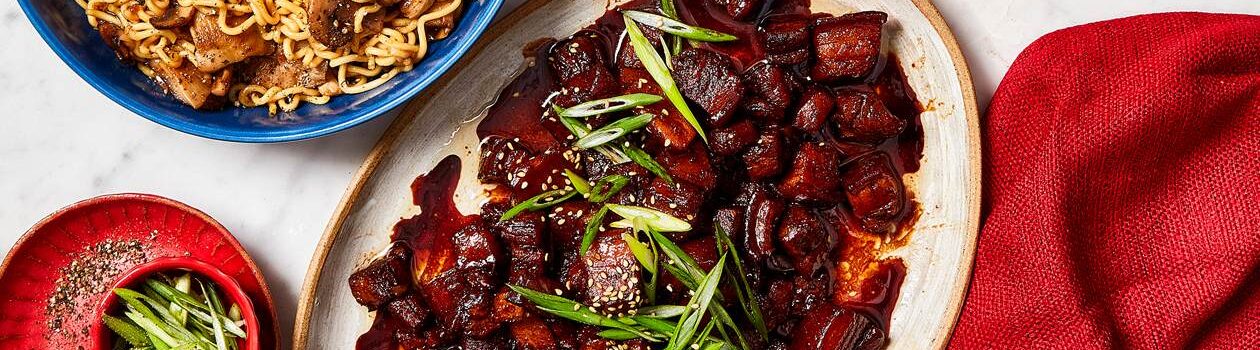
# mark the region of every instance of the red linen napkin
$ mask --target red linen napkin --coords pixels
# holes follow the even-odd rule
[[[950,346],[954,349],[991,348],[1095,349],[1100,348],[1166,349],[1181,348],[1260,349],[1260,16],[1177,13],[1126,18],[1065,29],[1037,40],[1019,57],[999,87],[983,123],[985,208],[972,286]]]

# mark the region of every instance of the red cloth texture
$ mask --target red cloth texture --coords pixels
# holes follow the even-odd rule
[[[973,279],[963,312],[951,341],[951,349],[1172,349],[1177,348],[1260,349],[1260,17],[1194,13],[1170,13],[1125,18],[1065,29],[1040,38],[1022,53],[999,86],[983,122],[985,206]]]

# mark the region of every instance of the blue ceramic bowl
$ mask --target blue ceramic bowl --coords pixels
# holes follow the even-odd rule
[[[27,17],[56,54],[80,76],[99,91],[120,105],[154,122],[187,133],[213,139],[238,142],[281,142],[319,137],[355,126],[387,112],[405,102],[435,81],[465,54],[494,18],[504,0],[466,0],[465,9],[456,29],[446,39],[430,43],[428,55],[411,71],[398,75],[380,87],[360,94],[336,96],[326,105],[304,104],[296,111],[285,115],[269,116],[266,108],[228,108],[216,111],[201,111],[190,108],[164,92],[136,68],[122,64],[98,34],[88,23],[82,9],[72,0],[17,0]]]

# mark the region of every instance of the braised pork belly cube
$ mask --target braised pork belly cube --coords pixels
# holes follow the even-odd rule
[[[838,349],[873,350],[883,348],[887,340],[887,334],[867,315],[829,304],[825,304],[817,308],[802,319],[791,336],[791,350]]]
[[[758,132],[753,123],[747,120],[740,120],[724,128],[719,128],[711,131],[709,135],[710,139],[709,148],[714,153],[721,156],[729,156],[737,154],[743,151],[744,149],[758,140]]]
[[[529,316],[524,306],[530,302],[510,289],[503,286],[495,297],[493,303],[493,313],[496,320],[501,323],[508,324],[519,321]]]
[[[409,330],[415,331],[419,331],[428,319],[431,311],[418,294],[410,293],[389,302],[385,308],[389,314],[395,319],[402,322]]]
[[[481,335],[468,334],[463,336],[459,345],[458,349],[463,350],[500,350],[510,348],[508,340],[500,335],[496,335],[488,337]]]
[[[387,302],[403,295],[411,289],[412,282],[410,276],[410,253],[407,248],[401,245],[393,245],[384,256],[375,260],[365,267],[353,273],[349,279],[350,290],[356,301],[372,310],[376,309]]]
[[[756,13],[761,8],[762,0],[708,0],[718,5],[722,6],[731,17],[737,20],[743,20]]]
[[[755,181],[763,180],[779,175],[783,170],[787,155],[786,145],[783,136],[777,128],[766,128],[759,136],[756,142],[743,152],[742,158],[747,167],[748,176]]]
[[[557,284],[553,282],[549,277],[545,275],[549,253],[539,248],[518,248],[510,251],[510,258],[507,282],[513,284],[526,287],[535,290],[551,292],[557,289]]]
[[[815,50],[815,61],[810,74],[813,80],[823,82],[835,82],[859,80],[871,73],[877,64],[880,52],[882,28],[887,19],[887,13],[869,11],[849,14],[838,17],[825,17],[816,20],[813,32],[813,42]]]
[[[585,102],[620,95],[620,85],[616,76],[612,74],[608,67],[601,44],[593,37],[593,33],[583,31],[566,40],[558,42],[552,49],[549,59],[550,66],[559,79],[562,88],[561,93],[553,101],[562,107],[568,107]]]
[[[564,147],[555,147],[546,150],[542,153],[528,158],[521,162],[508,165],[507,184],[519,193],[528,194],[525,198],[518,198],[514,203],[522,201],[539,193],[566,188],[568,179],[563,170],[568,169],[580,169],[579,165],[574,161],[574,154],[578,153]]]
[[[661,178],[655,178],[643,193],[644,199],[640,201],[643,206],[658,210],[689,222],[694,222],[700,211],[706,199],[704,191],[696,186],[683,182],[675,181],[672,185]],[[686,232],[668,232],[662,233],[673,239],[684,239],[695,232],[688,231]]]
[[[509,331],[512,338],[517,345],[517,349],[526,350],[546,350],[557,349],[557,342],[551,329],[546,322],[539,318],[535,317],[527,317],[509,325]]]
[[[496,273],[501,254],[496,237],[481,225],[470,225],[457,231],[445,242],[436,241],[422,253],[425,260],[417,265],[422,294],[431,307],[441,329],[452,332],[484,336],[498,329],[501,324],[493,316],[493,300],[498,285]]]
[[[618,51],[617,66],[623,74],[627,68],[637,70],[642,70],[645,68],[632,47],[630,40],[621,40],[621,45]],[[661,41],[663,36],[663,32],[656,28],[643,25],[639,25],[638,27],[650,44],[654,47],[661,47]],[[638,9],[639,11],[654,12],[655,5],[650,8],[646,8]],[[649,76],[647,79],[649,83],[656,86]]]
[[[639,307],[641,299],[641,272],[639,264],[621,236],[627,230],[610,230],[596,237],[586,255],[582,257],[586,278],[586,289],[581,301],[584,305],[595,308],[597,312],[610,315],[621,315]]]
[[[883,152],[873,152],[852,161],[843,172],[842,181],[848,200],[854,214],[859,220],[862,227],[868,231],[878,233],[887,232],[903,212],[905,205],[904,187],[901,178],[894,169],[888,155]]]
[[[649,136],[645,142],[651,145],[657,145],[676,150],[686,149],[697,135],[693,128],[669,101],[666,99],[654,104],[633,109],[635,113],[647,113],[656,116],[651,121],[646,129]],[[626,93],[642,93],[665,96],[647,71],[640,68],[621,68],[619,78]]]
[[[780,278],[776,278],[768,282],[768,286],[763,294],[758,294],[758,304],[762,309],[763,316],[765,317],[765,324],[769,327],[771,331],[780,335],[791,334],[793,323],[788,321],[793,317],[790,309],[794,291],[794,286],[791,280]]]
[[[664,167],[674,180],[684,182],[698,187],[705,191],[710,191],[716,186],[717,176],[703,144],[694,142],[686,151],[675,151],[667,150],[656,156],[656,160]]]
[[[707,120],[710,126],[725,126],[734,114],[744,93],[743,83],[729,57],[706,49],[688,48],[679,53],[672,61],[673,76],[684,96],[699,105],[708,115]]]
[[[805,63],[810,57],[811,53],[810,47],[811,39],[810,22],[804,18],[792,16],[774,16],[766,19],[765,23],[758,29],[763,41],[764,47],[767,53],[767,59],[772,63],[790,65]]]
[[[701,270],[708,271],[715,267],[719,259],[719,255],[716,248],[716,242],[713,236],[703,236],[684,241],[680,240],[671,240],[684,252],[695,260]],[[658,297],[658,304],[686,304],[691,297],[689,288],[670,273],[665,273],[660,276],[661,293]],[[735,295],[730,295],[733,299]]]
[[[530,152],[518,143],[506,138],[495,136],[485,138],[481,145],[481,160],[477,178],[485,183],[507,184],[509,175],[516,164],[520,164],[531,158]]]
[[[759,63],[748,69],[742,76],[750,96],[744,100],[742,107],[745,112],[751,115],[762,125],[778,124],[782,120],[786,110],[792,101],[793,92],[798,84],[793,76],[775,64]]]
[[[801,145],[794,159],[791,169],[778,184],[778,188],[785,197],[794,201],[825,204],[836,203],[840,198],[839,190],[841,183],[839,174],[842,162],[842,156],[837,148],[827,142],[809,142]]]
[[[753,259],[763,261],[770,258],[775,252],[775,247],[774,243],[778,230],[779,223],[787,205],[769,189],[761,187],[752,190],[746,209],[744,233],[745,233],[745,248]]]
[[[900,134],[906,125],[906,121],[891,114],[887,108],[874,93],[860,90],[845,89],[837,92],[835,102],[835,111],[830,118],[835,124],[837,134],[841,139],[873,144]]]
[[[778,234],[778,241],[791,258],[798,273],[804,275],[811,275],[820,268],[825,260],[828,250],[829,234],[824,224],[817,214],[810,209],[802,206],[794,205],[788,209],[782,221]]]
[[[578,249],[588,223],[601,208],[590,202],[582,200],[570,200],[551,207],[545,211],[548,218],[547,223],[547,231],[551,238],[551,243],[559,251]],[[580,195],[574,198],[580,199]]]
[[[730,207],[715,210],[712,225],[715,230],[720,229],[724,231],[729,238],[734,242],[742,242],[744,234],[744,213],[742,208]]]
[[[543,247],[546,224],[543,218],[544,213],[525,211],[508,220],[498,220],[502,213],[496,210],[496,215],[488,215],[491,220],[487,220],[491,229],[509,251],[518,248],[536,248]]]
[[[814,85],[807,86],[801,96],[792,124],[796,128],[808,133],[815,133],[819,132],[834,110],[835,98],[827,89]]]
[[[816,308],[823,305],[830,305],[832,298],[832,280],[826,276],[827,271],[822,271],[814,275],[805,275],[799,274],[793,277],[793,284],[794,290],[793,299],[791,303],[791,308],[793,316],[803,317]]]

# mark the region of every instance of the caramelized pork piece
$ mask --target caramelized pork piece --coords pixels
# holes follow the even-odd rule
[[[767,260],[774,254],[775,248],[774,243],[780,220],[786,208],[785,203],[770,190],[760,186],[751,187],[745,214],[745,248],[753,259],[759,261]]]
[[[756,127],[749,120],[740,120],[725,128],[716,129],[711,132],[709,148],[714,153],[721,156],[729,156],[737,154],[741,152],[750,145],[757,141],[759,137]]]
[[[338,86],[333,80],[335,75],[326,64],[321,63],[313,66],[305,64],[299,59],[286,59],[282,53],[277,52],[271,55],[252,59],[245,69],[250,84],[269,87],[273,86],[283,88],[298,86],[314,89],[319,89],[327,84]]]
[[[779,16],[769,18],[759,29],[767,55],[767,59],[772,63],[791,65],[803,63],[809,59],[811,53],[810,48],[811,37],[810,22],[804,18],[796,17]]]
[[[741,242],[744,235],[744,212],[741,208],[730,207],[715,210],[712,224],[715,230],[720,228],[730,237],[733,242]]]
[[[386,304],[386,310],[393,318],[403,323],[407,329],[413,332],[419,331],[428,319],[430,314],[430,309],[418,295],[414,293],[409,293]]]
[[[224,102],[222,98],[213,94],[214,86],[214,80],[210,74],[199,70],[191,64],[184,64],[177,68],[155,60],[148,65],[154,70],[158,82],[173,94],[179,100],[196,109],[213,109],[218,107]]]
[[[810,73],[814,80],[822,82],[833,82],[858,80],[870,74],[877,64],[880,51],[882,28],[887,19],[887,13],[869,11],[849,14],[838,17],[824,17],[816,20],[813,35],[813,42],[815,49],[815,63]]]
[[[780,226],[778,234],[778,241],[793,261],[797,272],[804,275],[811,275],[821,267],[826,258],[829,235],[827,228],[815,212],[803,206],[793,205],[788,209]]]
[[[407,248],[401,245],[393,245],[384,256],[375,260],[365,267],[354,272],[349,279],[351,293],[358,303],[374,310],[387,302],[403,295],[411,289],[410,268],[410,253]]]
[[[661,179],[656,177],[643,193],[646,198],[643,202],[644,206],[658,210],[692,223],[698,215],[706,198],[702,189],[688,183],[677,181],[672,185]],[[668,232],[664,234],[675,240],[681,240],[695,233],[694,230],[685,232]]]
[[[193,55],[188,58],[198,69],[204,72],[214,72],[234,63],[240,62],[252,57],[264,55],[272,50],[256,25],[249,27],[237,35],[228,35],[221,30],[218,24],[216,15],[209,14],[204,11],[197,11],[192,24],[189,29],[190,36],[195,47]]]
[[[131,63],[135,58],[131,51],[123,44],[122,37],[122,28],[117,25],[108,22],[100,21],[97,28],[103,40],[114,51],[117,56],[124,64]]]
[[[777,124],[782,120],[787,108],[792,101],[794,88],[797,83],[791,75],[777,65],[765,63],[761,63],[754,66],[744,73],[743,78],[749,91],[749,97],[744,100],[743,109],[758,120],[760,125],[772,125]]]
[[[713,236],[702,236],[687,240],[673,240],[681,250],[694,259],[701,270],[708,271],[715,267],[719,259],[719,255],[716,249],[716,242]],[[690,297],[690,289],[670,273],[665,273],[660,276],[660,284],[662,289],[657,304],[674,304],[685,305]],[[734,295],[730,295],[733,301]]]
[[[657,161],[665,168],[674,180],[688,183],[696,186],[707,192],[713,189],[716,185],[717,177],[703,144],[694,142],[687,150],[681,152],[668,150],[656,156]]]
[[[837,202],[840,198],[840,170],[842,162],[842,157],[839,151],[832,144],[825,142],[809,142],[803,144],[796,155],[791,169],[778,185],[779,190],[785,197],[798,202],[831,204]]]
[[[155,28],[164,29],[178,28],[187,26],[193,19],[197,8],[193,6],[179,6],[172,2],[166,9],[161,16],[151,19],[150,22]]]
[[[858,90],[847,89],[836,92],[835,112],[830,119],[835,123],[838,136],[843,139],[866,143],[877,143],[900,134],[906,125],[905,120],[892,115],[886,107],[877,97],[874,93]]]
[[[894,169],[888,155],[883,152],[873,152],[852,161],[842,173],[842,182],[853,213],[859,220],[863,228],[872,232],[886,232],[891,228],[891,224],[899,218],[905,207],[905,200],[904,188],[900,177]]]
[[[805,317],[796,328],[792,335],[791,350],[836,349],[875,350],[883,347],[887,339],[885,332],[868,316],[846,309],[827,304],[819,307]]]
[[[584,295],[581,302],[605,314],[616,315],[623,314],[638,307],[641,300],[641,272],[639,264],[620,235],[626,230],[610,230],[596,237],[587,253],[582,259],[587,279]]]
[[[562,88],[561,94],[552,101],[563,107],[568,107],[581,103],[604,98],[612,97],[620,94],[621,90],[618,79],[609,70],[601,44],[588,32],[580,32],[571,38],[557,43],[553,46],[548,60],[551,68],[558,77]]]
[[[310,34],[316,41],[331,49],[338,49],[349,43],[357,36],[368,33],[376,33],[383,24],[383,15],[381,11],[369,14],[362,20],[360,31],[355,32],[355,14],[361,8],[372,5],[371,3],[360,3],[353,0],[308,0],[305,4]]]
[[[655,115],[647,128],[649,136],[647,142],[676,150],[687,149],[690,144],[697,136],[693,128],[682,116],[680,112],[666,99],[654,104],[634,109],[639,113],[649,113]],[[621,68],[619,78],[625,93],[644,93],[664,96],[659,87],[646,70],[639,68]]]
[[[680,53],[673,60],[673,74],[683,95],[700,106],[708,115],[709,125],[717,127],[728,123],[736,110],[744,93],[744,86],[729,57],[709,50],[693,48],[687,48]]]
[[[548,218],[546,225],[552,246],[558,251],[574,251],[580,248],[580,244],[587,224],[598,211],[600,207],[588,201],[582,200],[570,200],[550,208],[546,211]],[[580,199],[581,195],[575,198]]]
[[[518,349],[525,350],[546,350],[557,349],[557,342],[552,331],[546,322],[539,318],[531,316],[510,324],[509,329],[511,336],[515,341]]]
[[[816,133],[820,131],[825,122],[832,114],[835,103],[835,97],[827,89],[814,85],[809,85],[804,91],[800,97],[800,101],[792,125],[798,129],[810,133]]]
[[[762,309],[766,324],[772,332],[782,335],[791,334],[794,323],[788,320],[793,316],[790,309],[794,291],[793,293],[794,286],[790,280],[779,278],[770,281],[764,294],[758,294],[758,304]]]
[[[627,68],[640,69],[640,70],[645,68],[642,63],[638,58],[631,44],[630,40],[621,40],[621,44],[618,50],[618,55],[616,58],[618,67],[623,69]],[[661,40],[663,36],[663,32],[656,28],[643,25],[639,25],[638,27],[650,44],[654,47],[661,47]],[[645,11],[654,11],[650,9],[639,9]],[[652,82],[649,76],[648,81]]]
[[[777,128],[768,128],[762,132],[756,142],[743,153],[742,158],[747,167],[748,175],[754,181],[766,179],[776,176],[783,171],[786,155],[786,149],[782,135]]]
[[[440,329],[451,332],[482,336],[489,334],[499,328],[500,324],[493,314],[493,298],[498,286],[496,275],[496,265],[502,260],[497,238],[480,225],[470,225],[456,232],[448,240],[436,236],[432,244],[417,252],[417,274],[422,294],[432,307]]]
[[[481,150],[482,150],[480,166],[478,173],[478,179],[486,183],[507,184],[511,165],[519,164],[531,157],[530,152],[521,145],[509,139],[496,136],[491,136],[482,141]]]
[[[716,4],[722,6],[732,18],[739,20],[748,19],[749,16],[757,12],[761,6],[762,0],[711,0]]]
[[[418,18],[434,6],[435,0],[402,0],[398,8],[398,9],[405,17],[414,19]]]
[[[833,297],[832,288],[832,279],[826,275],[828,271],[821,271],[812,275],[807,275],[799,274],[793,277],[793,285],[794,291],[791,306],[791,312],[793,316],[804,317],[817,307],[830,304]]]

